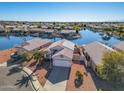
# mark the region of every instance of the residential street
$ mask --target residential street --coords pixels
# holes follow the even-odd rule
[[[12,67],[0,67],[0,91],[32,91],[32,89],[29,82],[28,78],[25,76],[24,72],[23,72],[19,69],[17,68],[19,67],[14,66]]]

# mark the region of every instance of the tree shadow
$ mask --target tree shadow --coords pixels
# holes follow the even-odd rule
[[[33,63],[36,64],[35,68],[32,73],[32,74],[36,72],[38,70],[44,69],[48,70],[49,66],[49,62],[46,62],[44,59],[43,62],[38,63],[40,64]]]
[[[22,86],[27,87],[29,86],[29,83],[30,79],[29,81],[30,77],[29,75],[28,77],[23,75],[21,79],[22,80],[17,80],[17,83],[13,84],[16,86],[19,86],[19,88],[24,87]]]
[[[47,80],[49,76],[52,71],[52,69],[48,69],[47,71],[48,71],[46,75],[45,76],[45,77]]]
[[[34,62],[30,64],[29,67],[35,66],[36,64],[36,62]]]
[[[8,72],[7,76],[11,76],[10,75],[18,73],[22,71],[22,70],[23,69],[18,66],[14,66],[16,67],[11,67],[13,68],[9,69],[9,74]]]
[[[42,64],[36,64],[36,66],[34,70],[33,70],[31,75],[36,72],[36,71],[41,69],[42,68]]]

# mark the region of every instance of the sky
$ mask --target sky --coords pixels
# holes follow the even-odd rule
[[[124,2],[119,3],[115,2],[98,2],[100,3],[94,2],[77,2],[79,3],[74,2],[66,3],[68,2],[63,3],[65,2],[0,2],[0,20],[4,20],[19,21],[56,21],[67,22],[65,21],[71,22],[75,21],[84,22],[91,22],[108,21],[119,21],[123,20],[124,22]]]

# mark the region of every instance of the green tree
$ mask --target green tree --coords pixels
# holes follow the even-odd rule
[[[76,25],[72,28],[74,28],[75,31],[76,29],[76,33],[80,33],[79,32],[81,29],[82,28],[78,25]]]
[[[124,26],[119,26],[118,29],[119,32],[123,32]]]
[[[111,31],[112,31],[112,28],[104,28],[104,31],[108,31],[106,32]]]
[[[64,27],[66,26],[62,25],[60,27],[61,30],[65,28]]]
[[[82,25],[85,27],[86,27],[86,24]]]
[[[34,58],[35,59],[36,59],[37,64],[39,64],[42,58],[43,59],[44,58],[46,53],[48,52],[45,51],[38,51],[33,54]]]
[[[61,25],[59,29],[57,29],[60,33],[62,29],[63,30],[65,26],[63,25]]]
[[[28,60],[28,54],[26,52],[21,55],[22,59],[23,62]]]
[[[80,71],[77,71],[76,74],[77,78],[81,80],[83,80],[83,73],[82,75]]]
[[[80,87],[82,85],[83,81],[83,73],[82,75],[80,71],[77,71],[76,74],[76,78],[74,82],[76,88]]]
[[[42,26],[40,24],[36,27],[41,28]]]
[[[24,64],[32,58],[32,56],[30,55],[26,52],[25,52],[21,55],[22,61],[21,65],[22,67],[26,65]]]
[[[98,75],[103,79],[104,79],[111,81],[115,81],[113,82],[121,81],[119,80],[123,77],[124,73],[124,68],[123,70],[124,66],[124,52],[106,52],[103,57],[102,62],[102,64],[98,65],[97,68]]]

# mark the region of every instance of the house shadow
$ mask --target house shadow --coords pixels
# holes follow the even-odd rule
[[[49,69],[48,70],[49,66],[49,62],[48,62],[44,60],[42,62],[38,64],[35,62],[34,62],[28,66],[31,67],[35,67],[35,68],[32,72],[32,74],[36,72],[38,70],[44,69],[48,71]]]
[[[69,79],[69,76],[70,68],[62,67],[55,67],[55,65],[49,73],[49,76],[46,77],[48,81],[52,83],[53,84],[55,84]]]
[[[17,60],[11,60],[11,59],[7,61],[7,65],[8,67],[14,65],[19,65],[23,62],[22,61],[21,59]]]

